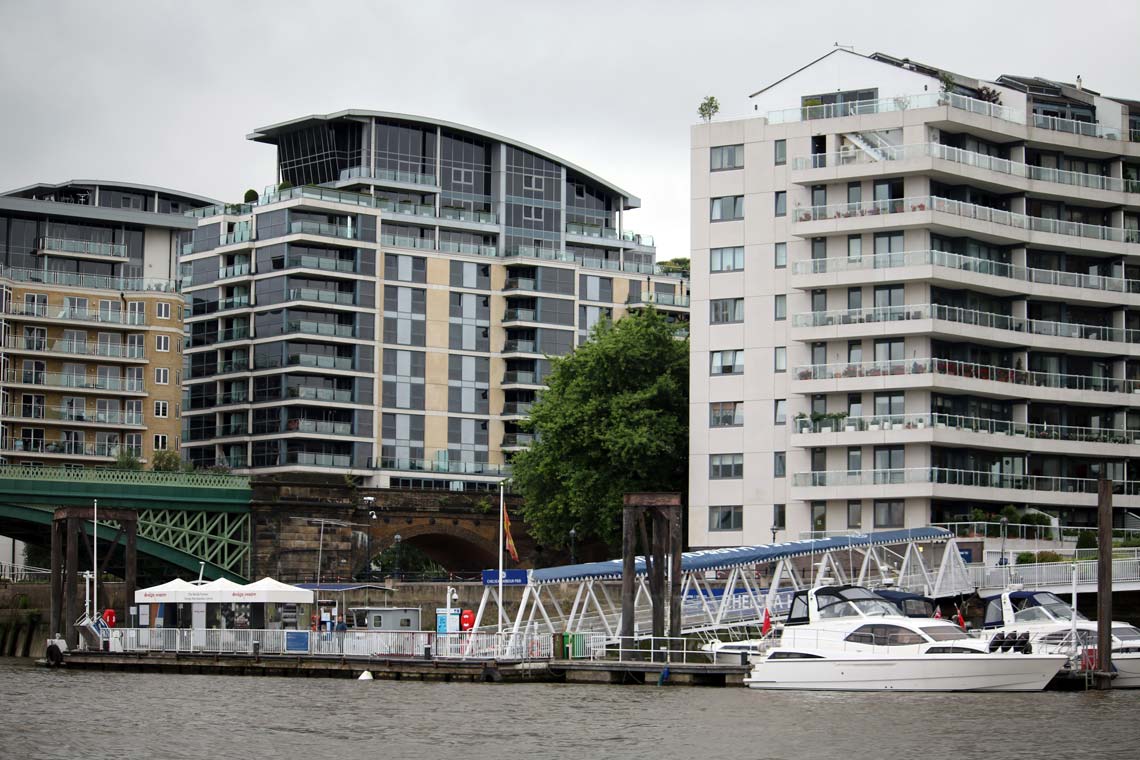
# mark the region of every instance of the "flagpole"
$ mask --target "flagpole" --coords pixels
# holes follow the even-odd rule
[[[503,551],[504,553],[504,539],[505,529],[504,525],[505,505],[505,480],[500,483],[500,498],[498,544],[498,632],[501,637],[503,624],[503,586],[504,564]]]
[[[98,505],[98,500],[93,498],[93,566],[94,574],[93,593],[92,614],[96,620],[100,615],[98,607],[98,558],[97,535]]]

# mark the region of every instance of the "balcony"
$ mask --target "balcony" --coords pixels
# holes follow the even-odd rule
[[[532,340],[516,340],[513,339],[505,341],[502,353],[507,354],[515,353],[532,354],[543,354],[537,348],[536,342]]]
[[[1140,430],[1085,427],[1009,421],[938,413],[920,413],[851,417],[839,415],[815,419],[796,417],[795,422],[795,433],[799,435],[838,434],[907,430],[937,430],[946,429],[1025,439],[1050,440],[1099,444],[1114,444],[1131,445],[1140,444]]]
[[[794,315],[792,322],[793,328],[810,328],[872,324],[876,325],[886,322],[933,320],[1017,333],[1017,336],[1009,336],[1007,340],[1022,345],[1025,333],[1042,336],[1122,343],[1140,343],[1140,330],[1088,324],[1027,319],[936,304],[913,304],[897,306],[801,313]],[[856,330],[851,334],[861,334],[866,331]]]
[[[288,356],[287,365],[311,368],[353,371],[354,360],[349,357],[345,357],[305,354],[296,354]]]
[[[218,362],[216,374],[221,375],[249,371],[250,368],[248,358],[239,358],[237,359],[228,360]]]
[[[853,272],[870,272],[882,269],[924,266],[932,266],[1037,284],[1120,293],[1140,293],[1140,280],[1024,267],[937,250],[919,250],[850,258],[839,257],[796,261],[793,266],[794,276],[808,278],[812,275],[835,274]],[[852,283],[876,279],[871,274],[864,278],[849,278]]]
[[[400,236],[387,233],[381,233],[379,237],[382,246],[412,249],[436,250],[435,238],[415,238],[407,236]]]
[[[379,169],[363,166],[358,166],[342,170],[339,177],[340,181],[347,181],[358,178],[373,178],[385,182],[391,182],[403,184],[412,184],[426,186],[437,186],[435,174]]]
[[[627,300],[627,304],[631,306],[651,305],[666,307],[689,308],[690,304],[690,297],[687,295],[677,295],[670,293],[641,292],[636,294],[631,294]]]
[[[574,236],[619,241],[620,236],[617,230],[599,225],[570,222],[565,223],[565,231],[567,235]]]
[[[794,171],[806,171],[824,166],[841,167],[867,165],[882,165],[886,163],[928,158],[942,160],[1014,177],[1072,187],[1079,187],[1102,191],[1140,193],[1140,181],[1040,167],[1012,161],[936,143],[921,143],[912,145],[875,147],[873,155],[865,150],[853,149],[836,153],[796,157],[790,162]],[[1065,192],[1059,188],[1056,192]],[[813,176],[809,174],[807,181]]]
[[[236,277],[249,275],[251,272],[251,267],[249,263],[244,263],[220,268],[218,274],[218,279],[222,280]]]
[[[502,440],[502,449],[511,449],[524,448],[531,445],[535,442],[536,438],[535,434],[531,433],[504,433]]]
[[[104,309],[92,310],[67,306],[20,303],[10,303],[7,311],[8,315],[30,319],[37,319],[87,322],[122,327],[133,327],[147,324],[143,313]]]
[[[53,340],[49,342],[46,338],[30,337],[14,337],[5,342],[6,349],[15,353],[43,353],[90,357],[102,359],[145,360],[145,350],[143,346],[117,343],[104,343],[93,341]]]
[[[917,196],[904,198],[853,203],[840,203],[794,209],[795,222],[799,224],[830,220],[840,220],[910,212],[924,212],[933,211],[995,224],[1009,228],[1097,240],[1140,244],[1140,230],[1104,226],[1024,215],[1003,210],[934,196]],[[1017,240],[1020,236],[1009,234]],[[798,234],[815,234],[811,232]]]
[[[510,416],[525,417],[529,416],[535,402],[504,402],[501,415],[505,417]]]
[[[142,413],[117,410],[99,410],[89,411],[85,408],[78,408],[74,406],[42,406],[11,403],[3,411],[3,417],[21,420],[68,424],[123,427],[143,427],[145,423]]]
[[[343,436],[350,436],[354,435],[352,422],[342,422],[318,420],[303,418],[294,418],[288,420],[280,432],[289,433],[298,433]]]
[[[570,263],[574,263],[575,259],[573,253],[557,249],[544,247],[526,246],[520,245],[505,252],[505,257],[510,258],[526,258],[539,260],[558,261]]]
[[[14,384],[42,386],[77,391],[103,391],[133,393],[145,393],[145,386],[142,379],[114,377],[106,377],[70,374],[37,370],[10,370],[6,376],[6,382]]]
[[[287,322],[285,332],[297,333],[327,337],[356,338],[356,328],[351,325],[338,324],[304,320],[294,320]]]
[[[119,456],[122,447],[117,443],[89,443],[81,441],[57,439],[53,440],[46,440],[16,438],[9,441],[7,445],[2,449],[5,453],[20,455],[52,455],[74,457],[87,457],[107,459],[113,459]]]
[[[357,273],[357,267],[354,259],[345,259],[334,257],[290,254],[286,256],[285,264],[286,268],[304,268],[343,273]]]
[[[435,206],[431,204],[416,204],[409,201],[394,202],[386,198],[379,198],[376,203],[377,208],[387,212],[410,216],[435,218],[436,216]]]
[[[294,301],[305,301],[348,306],[355,305],[356,301],[355,293],[350,292],[309,288],[295,288],[287,290],[286,299]]]
[[[358,238],[358,230],[354,230],[351,226],[307,221],[294,221],[290,223],[290,234],[299,234],[330,237],[353,240]]]
[[[124,259],[128,258],[128,250],[125,244],[104,243],[52,237],[42,237],[38,239],[37,251],[43,253],[51,253],[86,257]]]
[[[1112,140],[1122,140],[1122,131],[1118,128],[1103,125],[1098,122],[1088,122],[1043,115],[1034,113],[1031,117],[1030,125],[1035,128],[1085,136],[1102,138]]]
[[[320,467],[347,468],[352,467],[352,456],[347,454],[332,454],[312,452],[291,452],[286,452],[285,463],[289,465]]]
[[[621,271],[621,263],[619,260],[594,258],[590,257],[576,258],[576,262],[581,266],[586,268],[607,270],[608,271]]]
[[[452,461],[445,459],[439,459],[383,457],[378,461],[371,464],[374,469],[413,472],[477,475],[484,475],[500,477],[511,475],[510,465],[475,462]]]
[[[504,291],[511,291],[515,290],[522,291],[533,292],[537,291],[537,279],[520,277],[508,277],[505,283]]]
[[[353,391],[344,389],[315,388],[308,386],[288,387],[285,397],[292,399],[299,399],[311,401],[346,403],[355,403]]]
[[[491,225],[497,224],[497,217],[495,213],[487,211],[473,211],[462,207],[442,206],[439,214],[440,218],[448,220],[468,222]]]
[[[510,308],[505,310],[503,318],[503,323],[514,322],[535,322],[539,320],[535,309],[521,308]]]
[[[158,292],[175,293],[179,290],[176,281],[158,278],[133,278],[96,275],[40,269],[14,268],[2,268],[0,272],[0,276],[14,281],[98,290],[142,292]]]
[[[490,257],[498,257],[498,247],[491,245],[471,244],[445,240],[441,240],[439,246],[439,250],[446,252],[457,253]]]
[[[538,373],[533,371],[523,371],[509,370],[504,372],[502,385],[516,385],[539,386],[544,385],[544,377]]]
[[[343,191],[312,185],[307,185],[278,190],[272,189],[264,194],[256,205],[265,206],[292,200],[301,199],[312,200],[330,203],[352,205],[368,208],[375,208],[376,202],[372,195]]]
[[[923,93],[914,95],[842,103],[807,106],[769,111],[766,118],[770,124],[776,124],[882,113],[907,111],[913,109],[947,106],[1020,125],[1026,124],[1024,113],[1012,108],[952,93]]]

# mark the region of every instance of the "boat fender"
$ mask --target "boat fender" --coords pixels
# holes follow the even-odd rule
[[[1016,651],[1019,651],[1024,654],[1031,654],[1033,650],[1030,641],[1030,636],[1029,632],[1023,632],[1018,637],[1016,648]]]
[[[364,681],[368,681],[375,680],[371,672],[366,670],[361,673],[357,680]]]
[[[999,632],[990,641],[988,648],[991,653],[999,651],[1004,644],[1005,640],[1004,634]]]
[[[1001,648],[1001,651],[1010,651],[1014,650],[1018,636],[1016,631],[1007,635]]]
[[[63,661],[63,654],[59,646],[53,643],[48,645],[45,652],[46,661],[50,667],[58,667],[62,665]]]
[[[660,686],[664,685],[668,680],[670,676],[670,668],[666,665],[662,670],[659,675],[657,685]]]

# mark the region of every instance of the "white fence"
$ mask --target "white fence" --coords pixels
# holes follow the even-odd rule
[[[516,634],[471,632],[442,634],[420,631],[377,631],[313,632],[303,630],[205,629],[172,629],[124,628],[104,632],[103,637],[112,651],[252,655],[256,644],[261,655],[304,655],[372,658],[429,656],[436,659],[518,660],[549,659],[553,657],[553,638],[548,634],[520,633]]]
[[[1063,591],[1072,585],[1073,566],[1076,565],[1078,587],[1084,590],[1097,585],[1097,561],[1082,560],[1077,562],[1062,562],[999,566],[995,567],[974,565],[968,566],[975,586],[980,590],[1001,590],[1011,583],[1021,583],[1027,588],[1038,590],[1050,587],[1060,587]],[[1133,584],[1140,589],[1140,559],[1131,552],[1126,556],[1112,561],[1112,577],[1114,589],[1121,591],[1124,584]]]

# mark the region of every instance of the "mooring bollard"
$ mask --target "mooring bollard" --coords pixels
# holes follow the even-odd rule
[[[259,661],[260,647],[260,642],[255,640],[252,645],[253,647],[253,653],[255,661]]]

